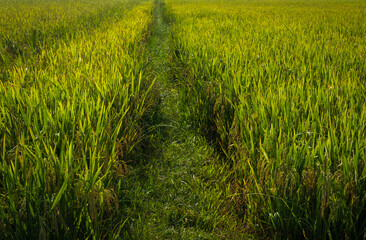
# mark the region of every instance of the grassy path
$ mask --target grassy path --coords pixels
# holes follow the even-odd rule
[[[157,117],[157,127],[152,140],[155,145],[153,153],[148,153],[145,160],[133,169],[128,180],[132,186],[129,191],[129,199],[133,199],[129,211],[134,217],[126,223],[129,230],[128,237],[135,239],[241,239],[240,232],[228,201],[224,177],[225,165],[220,163],[213,150],[198,134],[191,130],[190,126],[182,117],[178,110],[180,102],[177,87],[169,78],[169,49],[171,38],[170,26],[164,17],[164,3],[156,2],[154,10],[155,26],[148,44],[150,61],[149,70],[157,79],[158,91],[161,97],[160,111]]]

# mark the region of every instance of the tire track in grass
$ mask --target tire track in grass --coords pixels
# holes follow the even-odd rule
[[[169,79],[169,59],[171,39],[170,21],[164,16],[165,6],[163,2],[156,1],[154,11],[155,22],[151,37],[148,43],[149,55],[149,71],[156,79],[157,91],[160,95],[160,110],[156,117],[154,130],[151,136],[151,143],[154,147],[153,153],[140,156],[144,159],[132,170],[128,181],[130,185],[128,195],[130,201],[129,215],[132,216],[128,222],[128,229],[125,238],[136,239],[248,239],[248,236],[244,236],[241,226],[235,218],[229,199],[226,183],[225,175],[228,171],[224,163],[219,161],[210,145],[201,137],[193,131],[178,109],[180,104],[178,86]]]

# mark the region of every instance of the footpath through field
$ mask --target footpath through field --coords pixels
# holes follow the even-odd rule
[[[159,118],[154,136],[155,150],[147,160],[134,168],[129,178],[132,186],[128,192],[131,203],[129,215],[133,217],[126,223],[129,230],[128,237],[135,239],[242,239],[237,222],[232,211],[225,188],[225,180],[222,176],[225,171],[225,165],[220,163],[213,150],[204,139],[194,132],[179,112],[179,96],[177,86],[169,77],[169,60],[171,37],[170,25],[164,16],[165,7],[164,3],[155,2],[154,13],[155,23],[151,38],[148,43],[150,64],[150,72],[157,78],[156,82],[161,99]]]

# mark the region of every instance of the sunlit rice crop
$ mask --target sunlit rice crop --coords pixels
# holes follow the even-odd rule
[[[127,170],[125,162],[144,136],[141,119],[145,111],[151,104],[148,97],[153,81],[145,76],[143,68],[146,63],[143,46],[144,41],[150,31],[148,27],[151,23],[151,3],[143,3],[121,13],[112,15],[110,21],[78,33],[76,38],[61,38],[56,46],[44,45],[30,55],[20,57],[14,62],[4,63],[3,76],[0,82],[0,221],[0,238],[84,239],[91,235],[96,239],[117,237],[128,217],[123,214],[123,180]],[[113,10],[122,10],[127,3],[119,2],[121,6]],[[53,4],[62,6],[62,1]]]
[[[185,102],[183,106],[185,113],[208,138],[217,144],[218,148],[232,161],[233,177],[230,183],[233,187],[233,199],[237,204],[238,213],[251,230],[261,236],[294,239],[300,237],[312,239],[318,238],[349,239],[364,238],[366,233],[366,106],[365,102],[366,44],[366,7],[363,1],[342,1],[338,2],[320,1],[199,1],[191,2],[169,1],[168,6],[174,19],[173,77],[181,83],[180,93]]]

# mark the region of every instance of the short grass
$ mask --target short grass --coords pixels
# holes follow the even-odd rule
[[[228,176],[228,165],[219,160],[214,150],[206,140],[197,134],[179,110],[180,99],[175,82],[170,78],[171,40],[170,30],[171,22],[165,11],[165,5],[161,2],[155,2],[155,8],[154,12],[155,20],[154,30],[148,44],[151,63],[148,68],[156,78],[156,89],[160,94],[161,101],[158,116],[151,119],[154,123],[150,141],[153,146],[140,156],[143,160],[134,166],[130,173],[126,189],[130,189],[126,200],[129,205],[130,218],[126,223],[130,231],[126,233],[125,238],[140,239],[239,239],[248,238],[236,216],[231,199],[230,187],[225,184],[226,180],[223,176]]]

